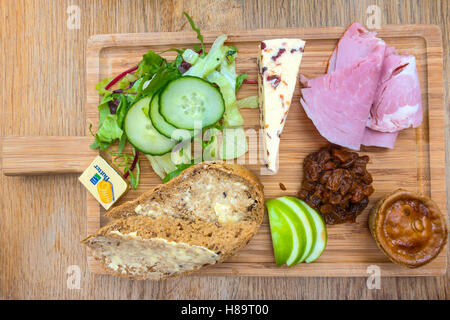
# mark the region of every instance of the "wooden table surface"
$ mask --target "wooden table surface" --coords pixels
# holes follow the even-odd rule
[[[0,35],[1,39],[0,136],[13,135],[82,135],[86,132],[85,113],[85,50],[88,37],[92,34],[190,30],[182,15],[183,11],[190,12],[203,30],[228,30],[277,27],[302,27],[345,26],[354,21],[366,22],[368,5],[380,6],[383,24],[435,24],[441,27],[443,37],[445,89],[448,96],[450,6],[448,0],[413,1],[405,0],[359,0],[299,1],[229,0],[155,1],[133,0],[124,1],[42,0],[1,0],[0,5]],[[27,177],[6,177],[0,174],[0,298],[7,299],[302,299],[450,299],[449,272],[443,277],[401,278],[381,278],[381,289],[367,289],[366,278],[335,278],[189,277],[172,279],[161,282],[142,282],[88,274],[85,249],[78,242],[86,233],[86,211],[85,190],[74,175]],[[79,29],[67,28],[68,8],[71,4],[79,7],[81,19]],[[80,289],[68,289],[68,266],[78,266],[81,272]],[[448,115],[445,136],[449,141]],[[450,107],[447,98],[446,102],[447,114]],[[447,171],[447,186],[450,181]]]

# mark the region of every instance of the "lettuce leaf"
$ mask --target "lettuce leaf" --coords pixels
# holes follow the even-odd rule
[[[235,90],[238,91],[242,84],[244,80],[246,80],[248,77],[248,75],[244,73],[244,74],[239,75],[236,79]]]
[[[114,100],[113,96],[108,92],[108,94],[107,92],[98,106],[99,114],[99,122],[98,126],[101,127],[103,122],[106,117],[107,116],[111,114],[110,109],[108,103],[109,102]]]
[[[218,85],[224,99],[225,103],[225,112],[223,118],[223,123],[225,127],[234,127],[241,126],[245,123],[240,113],[236,103],[236,99],[234,87],[230,81],[222,74],[216,71],[212,71],[207,78],[207,80]]]
[[[121,137],[119,142],[118,149],[118,154],[122,154],[127,142],[127,137],[125,133],[126,132],[124,132]]]
[[[103,142],[110,143],[114,142],[116,139],[120,139],[123,133],[123,130],[119,127],[117,119],[117,114],[114,115],[110,114],[105,117],[102,124],[99,128],[96,136],[100,139],[99,140]]]
[[[151,77],[163,67],[167,66],[167,61],[158,54],[151,50],[150,50],[145,54],[143,55],[143,59],[139,65],[138,71],[137,72],[139,76],[147,75]]]
[[[228,50],[226,52],[225,60],[230,64],[234,62],[236,58],[237,54],[237,48],[233,46],[228,46]]]
[[[258,108],[259,104],[258,100],[258,96],[251,96],[244,98],[237,101],[237,105],[239,109],[244,108],[248,108],[253,109]]]
[[[184,164],[180,164],[176,165],[176,170],[173,171],[167,174],[162,181],[164,183],[165,183],[176,177],[180,174],[186,169],[194,165],[194,162],[190,163]]]
[[[117,86],[119,90],[120,89],[127,89],[130,85],[130,83],[137,80],[137,78],[134,74],[130,73],[129,73],[122,79],[120,81]]]
[[[156,156],[146,155],[155,173],[163,179],[163,183],[167,182],[167,181],[176,176],[183,170],[188,167],[192,165],[191,161],[184,163],[177,163],[179,164],[174,163],[172,159],[173,153],[168,153],[162,156]]]
[[[225,58],[226,53],[223,45],[227,38],[227,35],[220,35],[214,42],[211,48],[209,53],[204,57],[198,59],[194,66],[193,66],[186,72],[182,75],[198,76],[196,77],[204,78],[206,77],[219,66],[220,66],[222,62]]]
[[[127,100],[125,96],[124,95],[120,95],[119,97],[120,101],[119,106],[118,106],[116,111],[117,119],[117,123],[120,129],[121,128],[123,127],[123,122],[126,114],[128,110],[127,105]]]
[[[104,79],[95,86],[95,89],[98,91],[99,95],[105,95],[107,93],[112,93],[104,88],[110,83],[113,78],[114,77],[109,77],[111,78],[106,78]]]
[[[164,87],[168,82],[178,78],[181,76],[181,73],[177,67],[172,66],[168,66],[159,70],[153,77],[148,84],[142,91],[142,96],[152,95]]]
[[[187,49],[183,52],[182,57],[182,59],[188,63],[192,65],[194,65],[197,61],[199,57],[199,54],[191,49]]]
[[[230,83],[230,85],[234,92],[235,95],[236,93],[235,86],[237,79],[237,75],[236,71],[235,60],[234,60],[237,55],[237,51],[233,51],[234,53],[232,54],[233,60],[232,62],[228,62],[227,60],[224,60],[221,65],[219,71]]]
[[[221,134],[222,131],[216,128],[213,127],[206,130],[203,135],[203,139],[207,141],[209,141],[203,145],[203,161],[209,161],[219,159],[219,138]]]

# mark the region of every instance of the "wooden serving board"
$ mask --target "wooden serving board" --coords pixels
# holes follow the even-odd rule
[[[419,192],[432,197],[446,213],[446,205],[444,146],[444,117],[441,33],[438,27],[427,25],[403,25],[399,26],[386,26],[376,32],[391,46],[395,46],[401,52],[405,51],[416,56],[422,94],[424,121],[420,128],[401,131],[394,150],[371,147],[364,147],[360,153],[371,157],[367,168],[373,175],[375,192],[371,197],[369,208],[383,195],[400,187]],[[368,267],[373,265],[380,266],[382,276],[421,276],[442,275],[446,270],[446,249],[430,264],[417,269],[408,269],[391,263],[377,247],[369,232],[367,225],[368,208],[357,219],[356,223],[328,227],[328,244],[322,256],[313,264],[302,264],[289,268],[275,266],[267,214],[258,233],[247,246],[226,262],[200,271],[201,275],[283,276],[368,276]],[[97,107],[100,98],[93,86],[102,79],[113,76],[137,64],[144,53],[150,49],[160,52],[170,48],[190,48],[198,42],[194,32],[96,35],[90,38],[86,55],[87,69],[87,121],[96,128],[98,117]],[[307,41],[300,72],[311,78],[325,73],[328,60],[345,27],[332,28],[247,30],[228,32],[204,32],[205,41],[209,46],[220,33],[228,34],[228,43],[238,47],[237,72],[249,74],[249,79],[257,79],[257,66],[258,42],[265,39],[285,37],[298,37]],[[290,111],[281,141],[280,154],[280,169],[277,175],[259,175],[262,164],[260,156],[255,164],[244,164],[261,178],[267,199],[287,195],[296,195],[301,185],[303,159],[308,154],[327,144],[307,117],[299,103],[300,91],[297,85]],[[68,137],[66,142],[80,145],[78,154],[65,154],[60,141],[50,137],[43,138],[53,144],[52,155],[70,160],[69,168],[62,168],[54,161],[50,167],[45,160],[50,158],[45,148],[34,148],[34,157],[43,168],[19,155],[25,153],[30,144],[42,142],[41,138],[30,140],[26,138],[8,137],[3,140],[3,173],[8,174],[46,173],[58,171],[81,172],[95,155],[89,148],[92,137]],[[146,158],[141,157],[141,181],[138,190],[129,192],[119,203],[135,198],[144,191],[160,183],[161,179],[154,174]],[[104,211],[92,196],[87,194],[87,234],[93,233],[108,221],[103,216]],[[259,129],[259,110],[243,110],[246,129]],[[238,99],[257,94],[257,84],[244,84],[238,94]],[[89,267],[92,273],[103,273],[101,266],[89,255]],[[175,57],[174,53],[168,52],[164,54],[170,61]],[[287,189],[281,190],[280,183]]]

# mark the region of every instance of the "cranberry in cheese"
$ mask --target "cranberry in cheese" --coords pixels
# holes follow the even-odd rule
[[[259,64],[259,75],[258,79],[259,89],[259,103],[261,115],[261,127],[263,128],[264,140],[264,156],[267,167],[272,173],[278,172],[278,157],[280,138],[289,109],[297,80],[297,77],[305,45],[305,41],[298,39],[273,39],[262,41],[260,45]]]

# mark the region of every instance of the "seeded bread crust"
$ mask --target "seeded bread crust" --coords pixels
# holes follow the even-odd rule
[[[265,210],[263,188],[256,176],[242,166],[220,162],[205,162],[192,166],[177,177],[165,184],[160,185],[145,193],[135,200],[126,203],[109,211],[106,216],[116,219],[101,229],[81,242],[90,247],[94,247],[96,237],[103,236],[125,240],[121,235],[109,233],[115,229],[124,234],[134,232],[143,239],[160,238],[170,241],[186,243],[192,245],[204,246],[220,255],[217,263],[222,262],[246,245],[258,230],[262,222]],[[252,197],[256,200],[255,206],[251,208],[251,214],[247,220],[229,223],[222,225],[217,222],[213,222],[200,219],[193,221],[174,216],[162,216],[154,218],[135,214],[134,210],[138,204],[159,199],[161,195],[167,195],[174,194],[181,182],[191,179],[195,182],[195,175],[206,170],[219,172],[236,181],[243,181],[249,186]],[[117,271],[107,267],[107,263],[105,257],[99,259],[107,273],[116,276],[140,280],[160,280],[192,273],[199,269],[168,275],[156,275],[150,267],[148,273],[143,275],[134,275]]]
[[[240,165],[213,161],[211,162],[203,162],[195,165],[185,170],[178,176],[174,178],[165,184],[161,184],[150,190],[144,193],[136,199],[125,203],[108,211],[105,215],[107,217],[116,219],[129,216],[136,215],[135,208],[140,204],[150,201],[157,201],[167,194],[169,196],[177,191],[177,186],[183,181],[190,179],[195,183],[195,176],[201,171],[217,171],[236,179],[242,180],[248,183],[253,190],[252,196],[257,200],[259,204],[264,204],[263,187],[256,176],[251,171]],[[255,211],[260,224],[264,214],[264,209]]]
[[[132,216],[125,218],[117,219],[99,230],[96,234],[90,236],[81,242],[93,249],[96,245],[97,237],[101,236],[118,239],[125,242],[127,239],[110,231],[118,231],[125,235],[129,233],[136,232],[136,236],[146,239],[158,238],[173,242],[205,247],[219,255],[218,263],[222,262],[248,243],[259,228],[259,224],[254,221],[245,221],[219,226],[215,223],[202,221],[198,221],[194,223],[183,219],[171,217],[163,217],[153,218],[142,216]],[[111,274],[134,279],[164,279],[175,275],[168,276],[156,277],[152,276],[152,269],[144,276],[134,276],[129,274],[125,274],[108,268],[105,259],[101,259],[102,266]],[[192,272],[192,271],[176,274],[176,276]]]

